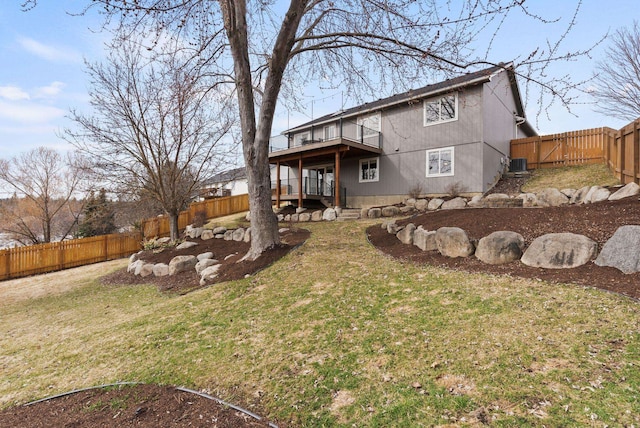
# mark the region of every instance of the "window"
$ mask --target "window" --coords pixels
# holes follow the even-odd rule
[[[357,124],[359,125],[357,128],[357,138],[365,138],[374,136],[378,136],[378,134],[381,130],[381,124],[380,113],[376,113],[371,115],[358,118]]]
[[[458,102],[457,92],[454,94],[448,95],[424,101],[424,126],[427,126],[435,124],[448,122],[457,120]]]
[[[377,182],[379,179],[379,173],[378,168],[379,162],[379,158],[372,158],[370,159],[364,159],[360,160],[360,173],[359,182]]]
[[[328,125],[324,127],[324,140],[331,140],[336,138],[336,126],[332,124],[333,125]]]
[[[310,133],[309,131],[298,134],[297,133],[294,137],[294,147],[300,146],[309,142],[310,138]]]
[[[427,150],[427,170],[426,175],[427,177],[448,176],[454,176],[454,148],[452,147],[439,149],[431,150]]]

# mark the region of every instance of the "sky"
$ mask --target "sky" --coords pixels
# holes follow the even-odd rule
[[[3,0],[0,11],[0,158],[7,159],[42,145],[62,151],[71,149],[59,136],[62,129],[73,125],[66,116],[71,108],[88,111],[88,80],[84,70],[84,60],[97,61],[104,57],[103,45],[109,36],[100,30],[101,18],[95,12],[83,17],[69,14],[81,11],[87,0],[41,0],[35,9],[25,12],[20,9],[21,0]],[[576,2],[567,0],[530,0],[533,10],[560,19],[556,24],[536,25],[530,19],[507,21],[498,36],[490,57],[496,61],[510,61],[527,54],[536,46],[558,38],[573,14]],[[593,45],[608,31],[632,24],[634,19],[640,19],[636,0],[583,0],[575,27],[562,44],[565,51],[581,50]],[[559,105],[540,115],[535,101],[527,105],[527,117],[540,134],[544,134],[606,126],[618,129],[627,123],[595,112],[585,96],[583,104],[573,107],[571,114]],[[287,111],[281,108],[277,112],[273,128],[273,135],[314,118],[334,111],[337,102],[344,103],[346,108],[354,105],[343,99],[341,89],[325,92],[320,91],[311,83],[304,91],[304,97],[308,102],[303,112]],[[587,79],[592,75],[595,62],[603,57],[606,42],[593,50],[591,57],[553,68],[554,73],[571,75],[576,81]]]

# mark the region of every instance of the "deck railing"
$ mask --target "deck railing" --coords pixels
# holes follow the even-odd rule
[[[311,126],[308,131],[301,133],[297,133],[288,138],[284,135],[273,136],[270,140],[270,152],[274,152],[291,148],[307,146],[311,144],[342,139],[380,149],[382,141],[382,133],[358,123],[349,121],[341,121],[335,124],[334,135],[325,135],[325,125],[317,126]]]

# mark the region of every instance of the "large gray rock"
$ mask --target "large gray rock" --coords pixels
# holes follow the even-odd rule
[[[139,259],[129,264],[127,268],[127,272],[136,274],[135,273],[139,266],[141,267],[145,262],[142,260]]]
[[[204,229],[201,227],[194,227],[190,225],[188,225],[185,229],[185,234],[192,239],[200,237]]]
[[[435,238],[438,251],[443,255],[449,257],[468,257],[474,253],[474,245],[469,239],[466,232],[460,228],[454,227],[441,227],[436,232]]]
[[[467,204],[470,207],[481,207],[483,204],[483,200],[482,195],[474,195],[471,199]]]
[[[311,221],[318,222],[318,221],[322,221],[322,217],[323,213],[321,210],[315,210],[311,215]]]
[[[440,209],[442,205],[445,201],[443,199],[439,198],[434,198],[429,201],[427,208],[428,210],[432,211]]]
[[[213,252],[206,252],[204,253],[198,254],[197,257],[198,261],[201,261],[207,259],[212,259],[213,257]]]
[[[626,225],[618,228],[614,234],[604,245],[601,252],[594,263],[600,266],[608,266],[616,268],[626,274],[640,272],[640,226],[636,225]]]
[[[548,188],[543,190],[537,194],[537,206],[544,207],[555,207],[567,204],[569,203],[569,198],[557,189],[555,188]]]
[[[413,238],[413,244],[419,248],[423,251],[433,251],[437,250],[436,235],[437,231],[428,231],[423,229],[421,225],[414,231]]]
[[[457,197],[450,200],[446,201],[441,205],[441,209],[445,210],[454,209],[458,209],[465,208],[467,204],[465,199],[461,197]]]
[[[409,223],[401,230],[396,234],[396,237],[404,244],[410,245],[413,244],[413,239],[414,231],[416,230],[416,226],[414,224],[410,223]]]
[[[138,252],[133,254],[129,257],[129,264],[131,264],[138,260],[143,252],[141,251]]]
[[[154,276],[158,277],[167,276],[169,275],[169,266],[165,263],[158,263],[153,266],[153,272]]]
[[[198,245],[197,243],[188,241],[186,241],[176,246],[176,250],[180,250],[187,249],[194,247]]]
[[[418,199],[415,201],[414,208],[419,211],[424,211],[427,209],[428,205],[428,201],[425,199]]]
[[[537,198],[536,194],[532,193],[522,193],[517,196],[518,199],[522,199],[523,203],[523,207],[533,207],[537,205]]]
[[[383,217],[390,217],[397,216],[400,212],[397,206],[387,206],[383,207],[381,212]]]
[[[195,265],[195,269],[198,275],[201,275],[202,271],[211,266],[213,266],[219,264],[219,261],[214,259],[205,259],[200,261]]]
[[[169,264],[169,275],[174,275],[178,273],[186,271],[193,270],[198,261],[196,256],[192,255],[180,255],[182,256],[177,256],[172,259]]]
[[[587,193],[584,197],[583,203],[586,204],[591,203],[592,199],[594,193],[601,188],[601,186],[597,186],[595,185],[590,187]]]
[[[323,220],[328,221],[332,221],[336,220],[337,216],[335,209],[331,208],[326,208],[328,209],[324,210],[322,217]]]
[[[227,230],[223,235],[223,239],[226,241],[231,241],[233,240],[234,230]]]
[[[568,268],[574,268],[585,264],[595,256],[597,252],[597,243],[585,236],[571,233],[553,233],[541,236],[535,239],[524,253],[521,259],[522,263],[529,266],[553,269]]]
[[[500,264],[509,263],[520,259],[523,251],[525,242],[523,236],[517,233],[510,231],[496,231],[485,237],[480,239],[476,248],[475,255],[481,261],[488,264]]]
[[[634,196],[640,194],[640,186],[634,182],[631,182],[626,185],[618,190],[609,197],[609,200],[612,201],[622,199],[627,197]]]
[[[591,196],[590,201],[592,203],[594,203],[608,200],[611,194],[611,193],[608,189],[604,188],[600,188],[596,190],[595,190]]]
[[[382,210],[379,208],[372,208],[370,209],[369,209],[367,214],[367,218],[372,219],[380,218],[382,215]]]
[[[299,220],[299,213],[293,213],[292,215],[291,213],[290,221],[293,222],[298,222]]]
[[[203,240],[209,240],[214,238],[214,235],[213,230],[209,229],[204,229],[200,237]]]
[[[239,228],[234,231],[232,237],[233,241],[239,242],[243,241],[245,232],[244,228]]]
[[[215,265],[208,267],[202,271],[200,275],[201,275],[200,285],[205,286],[207,281],[210,281],[214,279],[218,276],[218,272],[221,266],[220,264],[216,265]]]
[[[506,194],[502,193],[493,193],[495,194],[490,194],[485,197],[486,200],[497,200],[510,199],[510,196]]]
[[[576,189],[566,188],[567,189],[562,189],[560,190],[561,192],[562,193],[569,198],[569,201],[575,195],[577,191]]]
[[[591,188],[590,186],[586,186],[577,190],[574,194],[570,199],[570,203],[573,204],[580,204],[584,203],[585,198],[589,192]]]
[[[311,214],[307,212],[305,212],[299,214],[299,221],[302,222],[307,222],[311,221]]]
[[[405,201],[404,205],[411,207],[415,207],[416,199],[414,198],[409,198]]]
[[[140,271],[136,270],[136,275],[138,275],[142,277],[146,277],[149,276],[153,274],[153,269],[154,265],[150,263],[144,263],[139,270]]]
[[[227,232],[227,228],[223,226],[218,226],[220,227],[216,227],[213,229],[213,233],[214,235],[223,234]]]
[[[401,226],[397,225],[395,221],[391,221],[389,222],[388,222],[386,227],[389,234],[397,234],[402,228]]]

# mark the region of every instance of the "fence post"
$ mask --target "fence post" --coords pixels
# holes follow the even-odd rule
[[[640,138],[638,128],[640,125],[640,120],[636,120],[633,124],[633,176],[632,181],[638,184],[638,176],[640,159],[639,155],[640,149],[639,151]]]

